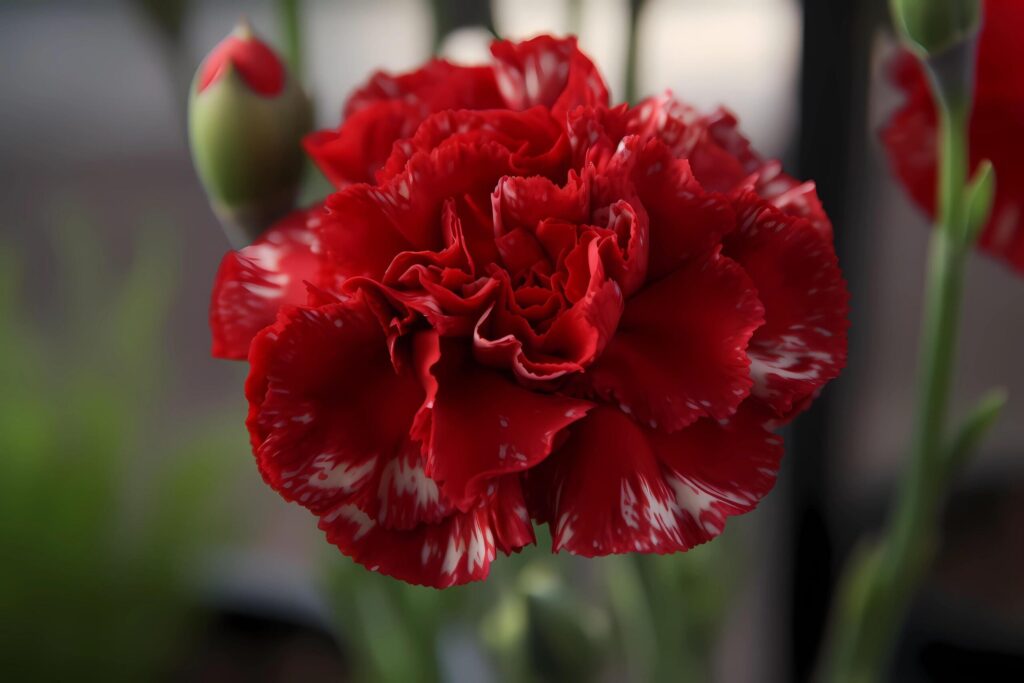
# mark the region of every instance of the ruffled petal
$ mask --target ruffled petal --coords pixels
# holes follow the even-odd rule
[[[575,38],[557,39],[547,36],[539,36],[524,42],[495,41],[491,46],[497,83],[507,107],[518,110],[540,105],[550,108],[555,120],[563,121],[566,113],[579,106],[600,107],[608,105],[608,90],[599,71],[586,55],[579,51]]]
[[[601,254],[603,246],[615,241],[613,237],[592,240],[587,247],[587,280],[586,289],[578,299],[570,295],[571,306],[555,319],[544,336],[540,350],[549,357],[570,359],[581,368],[589,367],[604,351],[615,333],[625,307],[625,297],[623,289],[617,281],[608,277]]]
[[[230,359],[248,358],[250,342],[259,331],[274,322],[278,311],[283,305],[304,303],[306,299],[306,282],[318,283],[321,275],[321,259],[318,252],[318,230],[323,218],[323,207],[319,205],[308,210],[294,212],[269,228],[256,243],[237,251],[228,252],[222,260],[214,283],[209,316],[212,335],[212,354],[216,357]]]
[[[396,142],[412,136],[423,121],[432,113],[452,109],[487,109],[501,106],[502,102],[490,67],[460,67],[444,60],[434,60],[414,72],[396,75],[378,72],[349,98],[345,108],[344,120],[338,128],[318,131],[308,136],[303,142],[307,152],[329,180],[338,188],[360,182],[371,182],[389,157]]]
[[[397,140],[411,136],[421,121],[421,113],[418,107],[402,101],[381,101],[354,112],[339,129],[317,131],[306,136],[302,142],[306,152],[333,185],[341,189],[353,183],[372,182],[377,172],[388,159]]]
[[[722,168],[732,168],[721,164],[714,150],[722,150],[737,160],[742,170],[748,174],[746,178],[730,177],[727,181],[723,176],[720,189],[736,192],[750,190],[786,214],[807,219],[823,236],[832,239],[832,225],[817,195],[816,186],[813,181],[802,182],[784,173],[781,162],[773,159],[765,160],[755,151],[747,138],[740,132],[738,120],[732,112],[724,108],[719,108],[702,121],[707,130],[707,137],[694,151],[696,158],[694,169],[700,178],[702,173],[711,177]]]
[[[782,452],[781,440],[765,430],[757,414],[744,409],[721,423],[706,418],[672,435],[647,429],[612,407],[598,407],[571,429],[568,441],[542,465],[529,473],[528,484],[535,515],[551,527],[552,549],[587,556],[634,552],[665,553],[686,550],[718,535],[723,530],[726,517],[748,511],[772,488]]]
[[[407,251],[440,251],[451,245],[450,220],[443,220],[454,201],[460,208],[458,218],[460,238],[477,268],[497,259],[489,213],[480,218],[474,210],[476,204],[488,205],[490,193],[500,177],[508,171],[509,155],[506,149],[493,141],[474,146],[452,137],[430,152],[418,152],[411,158],[404,171],[380,186],[362,184],[351,186],[329,197],[327,201],[328,212],[322,230],[322,240],[327,252],[327,262],[341,280],[356,275],[382,281],[394,258]]]
[[[555,178],[563,177],[567,171],[566,156],[568,149],[567,138],[548,110],[542,107],[534,107],[524,111],[513,111],[501,109],[481,111],[463,110],[444,110],[429,116],[417,128],[414,135],[395,144],[386,163],[377,174],[377,180],[382,183],[402,172],[412,157],[418,152],[430,152],[447,140],[457,137],[464,146],[474,146],[487,142],[499,144],[508,150],[510,171],[523,176],[541,175]]]
[[[500,235],[512,232],[518,228],[534,233],[543,221],[557,220],[575,224],[583,223],[589,218],[590,204],[589,186],[574,171],[570,173],[564,185],[558,185],[544,177],[526,177],[506,176],[499,181],[491,196],[492,215],[496,234]],[[548,253],[549,259],[556,262],[559,253]]]
[[[697,179],[705,189],[715,192],[731,193],[743,190],[752,190],[785,213],[805,218],[824,235],[831,236],[833,227],[818,198],[814,182],[801,182],[784,173],[778,161],[764,159],[754,150],[749,141],[740,131],[736,117],[724,107],[706,115],[668,95],[646,99],[630,112],[629,132],[655,137],[667,145],[675,157],[687,159]]]
[[[536,543],[535,533],[530,518],[522,484],[522,476],[503,476],[496,480],[496,491],[488,510],[497,548],[506,554],[519,551],[522,547]]]
[[[735,192],[752,191],[786,214],[808,220],[815,229],[827,239],[832,240],[832,226],[817,194],[816,185],[813,181],[800,182],[785,173],[780,162],[772,160],[765,163],[742,183]]]
[[[286,499],[299,502],[317,514],[342,502],[353,502],[368,508],[375,490],[374,483],[381,468],[400,454],[407,441],[412,421],[425,393],[412,372],[397,373],[391,362],[383,330],[361,296],[345,302],[313,308],[289,308],[281,312],[278,322],[262,331],[253,343],[246,392],[251,407],[247,423],[260,470],[266,481]]]
[[[509,151],[493,140],[472,146],[457,136],[447,139],[430,152],[418,152],[411,157],[404,171],[379,186],[355,185],[331,196],[327,203],[329,215],[323,230],[323,239],[332,261],[360,267],[362,274],[380,280],[391,260],[401,250],[441,250],[446,246],[442,220],[442,208],[453,198],[477,199],[485,207],[498,180],[509,171]],[[478,239],[464,218],[461,224],[471,248]],[[489,237],[493,249],[493,233]]]
[[[569,438],[545,464],[529,473],[528,479],[535,516],[550,526],[553,553],[565,549],[575,554],[593,556],[636,551],[649,552],[670,552],[684,547],[684,542],[668,506],[672,493],[664,482],[658,462],[642,429],[619,410],[608,407],[597,407],[571,430]]]
[[[431,431],[426,466],[427,474],[442,484],[442,489],[460,509],[466,510],[487,492],[488,487],[497,476],[527,470],[547,457],[562,429],[585,415],[591,405],[588,401],[539,393],[523,388],[494,371],[478,365],[453,342],[442,346],[441,358],[431,371],[438,384],[431,412]]]
[[[364,505],[368,510],[376,509],[376,514],[369,513],[377,523],[389,529],[408,530],[422,524],[439,524],[455,510],[449,499],[441,493],[439,485],[425,473],[420,441],[409,438],[403,443],[396,456],[380,468],[376,504]]]
[[[735,215],[727,200],[719,194],[706,192],[696,180],[686,159],[676,159],[664,144],[653,138],[642,145],[638,142],[628,146],[633,148],[631,175],[640,200],[648,215],[650,239],[647,275],[649,280],[656,280],[671,272],[687,259],[701,256],[709,252],[735,224]]]
[[[380,71],[372,75],[368,82],[352,94],[346,104],[344,114],[348,117],[378,102],[401,100],[414,105],[426,114],[449,109],[488,109],[501,107],[503,102],[490,67],[457,65],[441,59],[433,59],[419,69],[401,74],[392,74]]]
[[[386,200],[380,189],[364,184],[357,184],[332,195],[326,201],[327,211],[321,232],[321,240],[326,253],[325,260],[327,267],[335,273],[337,281],[341,282],[350,277],[362,276],[380,280],[397,254],[414,248],[398,229],[390,215],[382,208]]]
[[[624,103],[612,108],[598,108],[580,107],[569,111],[566,117],[566,131],[575,166],[580,168],[591,166],[601,172],[606,168],[611,158],[619,150],[619,144],[630,133],[627,129],[630,119],[629,105]]]
[[[750,401],[742,404],[734,416],[720,421],[705,418],[674,434],[649,432],[650,441],[660,460],[667,485],[672,489],[687,542],[691,546],[710,540],[723,531],[727,517],[751,511],[774,486],[783,453],[783,439],[769,431],[775,423],[771,416]]]
[[[481,364],[498,369],[510,369],[518,382],[524,386],[547,387],[569,374],[582,371],[583,365],[572,359],[549,357],[528,351],[541,345],[542,337],[534,332],[528,320],[523,316],[496,304],[484,312],[474,330],[473,351],[475,359]]]
[[[525,516],[521,493],[517,497],[515,488],[502,487],[487,501],[466,512],[455,512],[437,524],[426,524],[405,530],[386,528],[354,504],[339,505],[321,517],[320,528],[326,532],[328,540],[356,561],[369,569],[413,584],[442,588],[485,579],[498,548],[507,553],[533,542],[533,533]]]
[[[248,423],[260,468],[267,482],[288,500],[297,501],[321,517],[320,525],[332,543],[366,567],[417,584],[441,587],[485,578],[497,547],[508,553],[534,540],[518,482],[498,479],[464,512],[458,512],[424,470],[419,441],[411,433],[421,401],[435,395],[436,387],[424,387],[415,371],[399,372],[393,368],[379,323],[360,295],[342,303],[285,310],[277,323],[260,334],[253,344],[252,372],[246,386],[251,408]],[[425,365],[436,358],[427,342],[415,365]]]
[[[395,326],[398,333],[403,333],[425,320],[433,330],[445,336],[465,336],[470,334],[481,317],[486,315],[491,303],[503,287],[501,278],[482,278],[474,281],[460,291],[454,291],[447,288],[433,277],[436,273],[420,266],[410,270],[404,282],[413,286],[409,290],[383,285],[371,279],[357,278],[346,282],[346,291],[361,291],[370,293],[390,307],[391,314],[385,323]]]
[[[480,319],[474,331],[473,350],[476,360],[493,367],[511,369],[517,381],[526,386],[542,387],[569,374],[583,371],[599,357],[614,334],[623,310],[624,298],[622,287],[607,275],[602,256],[602,246],[614,240],[613,236],[600,237],[591,232],[588,241],[582,241],[567,260],[575,286],[566,285],[565,301],[556,294],[546,301],[556,306],[540,306],[541,310],[558,310],[542,332],[537,332],[518,306],[515,297],[525,289],[513,291],[506,287],[503,296]]]
[[[753,395],[767,403],[783,419],[789,419],[805,407],[807,402],[825,383],[838,375],[846,361],[848,294],[831,242],[807,221],[784,214],[751,193],[737,199],[738,228],[726,238],[724,253],[742,265],[752,280],[764,307],[765,323],[749,341],[750,372],[754,382]]]
[[[381,281],[363,277],[349,278],[342,287],[345,292],[361,291],[370,293],[381,303],[381,323],[400,334],[406,329],[417,324],[418,316],[427,321],[431,329],[444,336],[468,336],[483,313],[494,299],[506,278],[505,274],[497,270],[493,276],[476,276],[476,267],[453,200],[448,200],[443,211],[442,224],[446,246],[440,251],[404,251],[394,257]]]
[[[747,345],[754,331],[764,322],[764,311],[753,284],[737,263],[714,252],[703,259],[689,261],[673,273],[643,289],[628,301],[623,316],[607,349],[585,378],[587,388],[618,404],[640,422],[673,432],[706,415],[720,420],[732,414],[751,389]]]

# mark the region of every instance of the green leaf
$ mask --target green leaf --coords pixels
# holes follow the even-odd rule
[[[224,498],[220,468],[232,462],[225,457],[239,446],[238,421],[211,414],[209,429],[198,429],[192,417],[178,439],[153,439],[153,424],[167,420],[155,398],[158,360],[165,356],[164,330],[177,267],[176,233],[168,227],[142,233],[126,280],[114,276],[96,226],[74,202],[57,203],[57,228],[53,233],[55,293],[63,314],[57,333],[43,328],[19,302],[18,254],[0,242],[0,385],[12,388],[0,396],[0,543],[18,562],[0,564],[0,611],[15,628],[5,631],[4,671],[16,680],[73,680],[86,670],[88,677],[111,681],[165,678],[175,649],[185,644],[199,604],[187,592],[187,570],[199,560],[219,525],[210,523]]]
[[[966,240],[967,244],[974,244],[983,226],[987,223],[991,213],[996,187],[996,180],[994,167],[990,161],[986,159],[979,164],[971,180],[965,190],[965,200],[967,215],[967,227]]]
[[[999,388],[990,391],[975,406],[961,425],[945,454],[945,458],[947,469],[947,478],[950,477],[962,467],[976,450],[981,441],[998,418],[1006,404],[1008,396],[1004,389]]]

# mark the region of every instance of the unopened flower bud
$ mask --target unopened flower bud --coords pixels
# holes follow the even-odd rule
[[[311,127],[311,107],[299,82],[288,73],[279,56],[255,35],[244,21],[207,56],[198,70],[190,90],[189,109],[189,133],[193,162],[211,203],[235,246],[241,246],[253,240],[274,220],[289,211],[294,205],[304,165],[301,138]]]
[[[979,25],[981,0],[891,0],[891,10],[895,26],[905,40],[923,56],[935,55],[971,38]]]

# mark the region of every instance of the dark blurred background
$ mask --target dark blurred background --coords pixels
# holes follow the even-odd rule
[[[668,89],[704,109],[726,104],[763,155],[781,157],[792,174],[813,179],[836,226],[837,245],[853,296],[850,358],[846,371],[791,428],[780,484],[756,512],[732,521],[721,540],[677,557],[573,561],[540,547],[496,564],[492,581],[441,593],[400,585],[357,568],[323,542],[311,516],[263,486],[249,454],[244,426],[243,365],[211,360],[206,315],[212,276],[227,245],[192,170],[183,130],[188,83],[202,56],[245,14],[263,36],[281,45],[277,4],[266,0],[126,1],[0,1],[0,549],[0,669],[7,680],[345,681],[350,680],[627,680],[802,681],[811,678],[838,569],[861,535],[877,527],[901,464],[910,417],[927,224],[892,181],[874,132],[898,99],[884,79],[884,61],[894,48],[883,1],[809,0],[306,0],[300,3],[307,81],[315,100],[318,126],[335,125],[346,94],[374,69],[411,69],[435,50],[461,62],[485,59],[489,27],[505,38],[573,32],[605,73],[617,101],[625,96],[630,20],[636,18],[636,91],[641,97]],[[970,263],[954,411],[959,415],[992,384],[1009,387],[1012,399],[982,453],[965,473],[947,512],[943,552],[904,629],[891,677],[900,681],[1024,680],[1024,280],[978,255]]]

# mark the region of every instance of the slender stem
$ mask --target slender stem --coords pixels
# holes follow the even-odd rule
[[[965,230],[963,192],[966,181],[966,115],[944,106],[941,118],[942,158],[940,177],[940,208],[938,225],[931,235],[924,317],[920,352],[921,365],[918,392],[918,401],[910,459],[910,470],[901,484],[889,541],[899,553],[892,559],[903,564],[907,552],[935,533],[936,513],[947,484],[942,449],[951,384],[953,379],[966,250],[963,240]]]
[[[950,99],[937,83],[935,90],[940,112],[940,166],[938,184],[939,207],[937,225],[930,238],[925,307],[920,340],[920,367],[909,466],[898,487],[897,497],[884,534],[878,545],[862,553],[844,578],[837,604],[837,619],[826,651],[825,678],[836,683],[866,683],[883,679],[895,640],[911,601],[934,556],[938,540],[941,505],[949,483],[949,469],[944,461],[944,438],[954,366],[967,249],[964,191],[967,177],[967,118],[969,99],[960,94]]]
[[[568,0],[567,5],[567,12],[568,18],[567,20],[568,30],[570,34],[578,36],[581,30],[582,24],[582,0]]]
[[[658,650],[650,599],[639,571],[638,558],[631,556],[613,555],[603,559],[610,607],[617,625],[629,680],[649,680]]]
[[[282,28],[285,53],[291,73],[301,81],[303,77],[303,57],[301,33],[301,14],[298,0],[277,0],[278,13]]]
[[[627,48],[625,68],[625,101],[631,104],[635,104],[637,98],[638,54],[638,26],[639,18],[645,0],[629,0],[629,15],[627,37]]]

